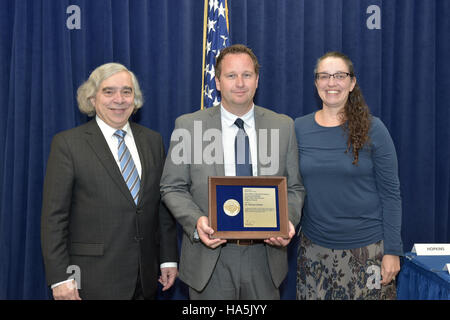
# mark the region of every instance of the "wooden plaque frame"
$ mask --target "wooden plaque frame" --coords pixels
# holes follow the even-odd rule
[[[286,177],[276,176],[250,177],[212,176],[208,178],[209,202],[209,221],[210,225],[215,231],[212,238],[231,239],[267,239],[273,237],[289,238],[289,232],[288,206],[287,187],[287,181]],[[279,225],[276,231],[255,231],[248,227],[243,231],[236,231],[232,230],[218,231],[217,198],[217,186],[226,186],[249,187],[271,187],[276,186],[278,190],[278,210],[277,212]]]

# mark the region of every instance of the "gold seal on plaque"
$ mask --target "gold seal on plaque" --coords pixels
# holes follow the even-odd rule
[[[240,211],[240,206],[239,202],[233,199],[230,199],[224,202],[223,208],[224,212],[229,216],[236,216]]]

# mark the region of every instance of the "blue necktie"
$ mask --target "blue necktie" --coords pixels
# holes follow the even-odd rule
[[[235,138],[235,156],[236,172],[236,176],[252,176],[252,167],[250,151],[249,140],[248,136],[245,131],[244,126],[244,121],[238,117],[234,123],[239,129]]]
[[[138,196],[140,187],[140,180],[137,169],[130,153],[130,152],[125,143],[124,138],[127,132],[122,130],[118,130],[113,134],[118,140],[118,156],[120,164],[121,170],[122,175],[135,202],[137,204],[138,200]]]

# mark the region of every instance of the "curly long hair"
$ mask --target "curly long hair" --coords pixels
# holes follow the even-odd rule
[[[363,148],[366,143],[369,144],[369,132],[372,116],[363,96],[362,92],[357,82],[356,83],[353,89],[349,94],[348,99],[345,105],[342,116],[343,120],[341,126],[348,136],[346,153],[351,149],[353,154],[353,164],[357,166],[359,157],[359,151]],[[355,77],[354,68],[353,64],[349,57],[342,53],[334,51],[327,53],[318,59],[316,65],[314,72],[316,74],[319,64],[325,59],[331,57],[342,59],[348,67],[351,78]]]

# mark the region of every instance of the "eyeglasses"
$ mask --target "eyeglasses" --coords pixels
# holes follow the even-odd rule
[[[354,76],[349,73],[345,72],[339,72],[332,74],[331,74],[324,72],[319,72],[321,73],[316,73],[315,76],[316,80],[324,82],[327,81],[332,77],[336,80],[338,81],[342,81],[346,79],[349,76]]]

